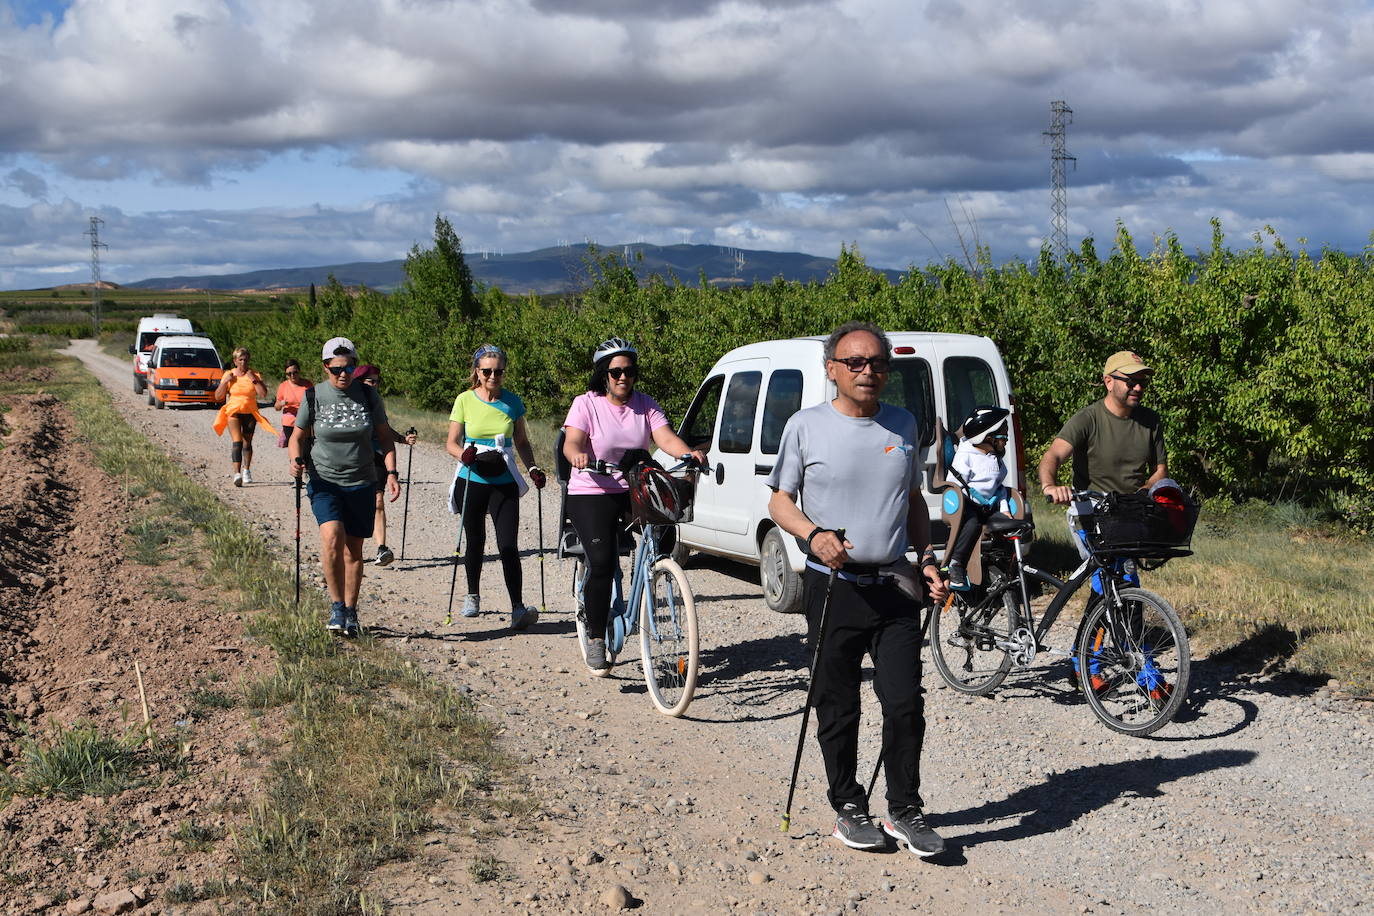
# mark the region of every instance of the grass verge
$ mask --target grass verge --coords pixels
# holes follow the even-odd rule
[[[245,614],[249,633],[277,651],[277,668],[269,677],[244,688],[243,702],[250,710],[289,705],[289,732],[271,765],[267,790],[234,833],[238,873],[210,887],[178,889],[186,897],[223,890],[240,903],[269,911],[307,914],[381,912],[382,904],[359,890],[366,870],[406,853],[412,836],[429,826],[431,814],[439,804],[474,813],[490,805],[510,805],[491,776],[508,768],[493,743],[494,727],[476,715],[471,701],[431,680],[392,651],[366,638],[347,644],[329,636],[322,626],[324,606],[317,596],[295,608],[292,576],[256,535],[208,491],[190,481],[179,467],[124,423],[99,385],[74,360],[40,349],[0,354],[0,368],[47,366],[53,371],[5,383],[0,393],[47,390],[66,402],[102,468],[128,492],[154,493],[159,513],[193,528],[207,559],[201,574],[207,594],[236,596],[236,604],[226,610]],[[131,552],[142,550],[144,532],[134,531]],[[201,690],[199,701],[220,704],[225,701]]]
[[[1165,597],[1180,612],[1196,653],[1244,647],[1265,670],[1337,678],[1346,692],[1364,697],[1374,694],[1374,579],[1362,574],[1374,558],[1370,540],[1320,520],[1316,511],[1295,506],[1253,503],[1216,510],[1204,505],[1193,541],[1194,555],[1142,574],[1143,585]],[[1036,507],[1037,528],[1032,561],[1060,575],[1078,562],[1060,509],[1039,503]]]

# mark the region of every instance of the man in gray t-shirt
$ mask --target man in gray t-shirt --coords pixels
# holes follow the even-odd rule
[[[926,824],[919,792],[919,762],[924,733],[919,605],[897,585],[892,564],[903,563],[908,543],[922,554],[922,571],[930,597],[940,601],[947,593],[932,552],[928,551],[930,517],[920,490],[921,469],[916,419],[907,411],[878,401],[890,368],[890,345],[881,330],[867,323],[849,322],[836,329],[825,342],[826,368],[838,391],[835,400],[793,414],[784,430],[775,467],[766,482],[774,491],[769,504],[771,517],[784,530],[805,542],[808,558],[802,584],[809,645],[821,647],[813,671],[817,734],[827,773],[829,800],[838,815],[833,835],[851,848],[874,849],[887,846],[887,834],[904,842],[917,855],[930,856],[944,850],[943,840]],[[857,781],[861,667],[865,652],[873,656],[875,689],[882,707],[888,817],[878,824],[870,817],[864,790]]]

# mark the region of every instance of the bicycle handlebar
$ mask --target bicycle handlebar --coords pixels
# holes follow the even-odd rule
[[[688,454],[683,456],[678,464],[666,469],[666,472],[671,474],[683,470],[700,470],[704,472],[710,472],[709,462],[702,463],[697,461],[692,455]],[[601,459],[595,459],[586,466],[587,472],[605,475],[625,471],[619,464]]]

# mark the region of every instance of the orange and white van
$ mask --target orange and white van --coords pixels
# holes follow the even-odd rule
[[[184,335],[160,337],[157,341],[149,361],[147,387],[149,404],[160,409],[169,406],[216,405],[215,392],[223,375],[224,367],[216,348],[208,337]]]

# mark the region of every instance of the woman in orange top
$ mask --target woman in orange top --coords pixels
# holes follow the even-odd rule
[[[258,422],[275,435],[276,431],[258,410],[258,399],[268,399],[269,393],[260,374],[248,366],[250,352],[242,346],[233,351],[234,366],[225,371],[215,395],[216,400],[224,400],[214,425],[217,435],[222,435],[225,428],[229,429],[233,443],[231,447],[231,460],[234,472],[234,486],[239,487],[251,482],[252,440]]]

